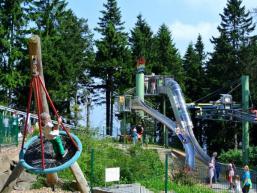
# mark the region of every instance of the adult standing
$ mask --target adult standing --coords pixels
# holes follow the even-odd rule
[[[248,193],[250,189],[252,186],[251,177],[248,165],[245,165],[244,168],[244,172],[242,178],[243,187],[242,190],[243,193]]]
[[[214,167],[213,171],[214,169],[214,176],[213,176],[215,183],[217,179],[216,178],[216,169],[215,165],[216,167],[216,162],[217,152],[213,152],[211,159],[211,163],[212,163]]]
[[[208,172],[209,182],[210,188],[212,188],[212,184],[214,175],[215,168],[214,170],[215,166],[211,161],[208,165]]]
[[[216,157],[215,166],[215,181],[218,182],[219,182],[219,179],[221,167],[219,163],[218,162],[217,158]]]
[[[155,73],[152,73],[150,80],[151,84],[151,94],[156,94],[156,82]]]
[[[138,139],[137,130],[135,126],[132,130],[132,134],[133,144],[135,145],[137,142]]]
[[[137,132],[138,140],[139,141],[143,144],[143,138],[142,140],[144,129],[143,127],[140,123],[136,128]]]

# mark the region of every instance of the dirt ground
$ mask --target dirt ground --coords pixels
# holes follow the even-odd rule
[[[10,193],[53,193],[53,192],[51,188],[43,187],[45,188],[37,189],[28,190],[22,191],[18,190],[14,190]],[[66,191],[59,189],[55,189],[55,192],[54,193],[71,193],[71,191]]]

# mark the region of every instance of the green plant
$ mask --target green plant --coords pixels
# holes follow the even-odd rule
[[[174,182],[178,184],[189,186],[192,186],[196,184],[195,180],[194,179],[194,175],[192,173],[188,173],[182,170],[179,171],[179,172],[174,175]]]
[[[231,149],[227,151],[226,152],[222,151],[219,157],[220,161],[226,163],[233,161],[237,166],[243,166],[242,153],[242,151],[241,150],[237,150]],[[249,148],[249,164],[251,168],[255,168],[253,167],[257,165],[257,147],[253,146]]]

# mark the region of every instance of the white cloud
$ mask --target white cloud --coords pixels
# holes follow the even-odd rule
[[[197,38],[198,34],[201,34],[206,50],[209,51],[211,50],[212,46],[209,40],[212,36],[217,37],[218,33],[217,29],[218,23],[205,22],[201,22],[196,24],[191,24],[183,23],[180,21],[175,21],[170,27],[174,41],[181,52],[184,53],[185,50],[189,43],[190,42],[196,43],[195,42]]]
[[[217,11],[215,10],[220,10],[222,8],[226,5],[227,0],[184,0],[184,3],[189,6],[193,8],[202,9],[202,8],[206,8],[211,9]]]
[[[197,24],[196,25],[183,23],[179,21],[177,21],[172,24],[171,26],[171,30],[174,38],[178,39],[182,39],[188,41],[196,39],[199,33],[201,34],[203,38],[209,38],[212,36],[218,35],[217,34],[217,29],[218,23],[202,22],[201,22]]]
[[[219,10],[223,10],[224,7],[226,7],[227,1],[228,0],[183,0],[185,4],[189,6],[194,9],[200,9],[208,7],[208,9],[216,11]],[[242,3],[242,5],[246,6],[246,10],[247,9],[257,8],[256,1],[252,0],[243,0]]]

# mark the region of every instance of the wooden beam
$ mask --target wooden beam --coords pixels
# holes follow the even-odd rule
[[[40,38],[38,35],[34,35],[30,38],[29,43],[29,55],[31,67],[31,72],[33,75],[34,68],[34,64],[38,65],[37,66],[37,69],[36,69],[39,73],[41,79],[44,85],[45,85],[43,70],[42,58],[41,49],[41,43]],[[42,100],[43,112],[50,114],[49,112],[49,108],[47,100],[46,95],[42,87],[40,87],[40,92]],[[51,174],[47,174],[47,184],[52,187],[58,182],[58,177],[57,173],[53,173]]]
[[[77,162],[75,162],[70,168],[77,182],[81,193],[90,193],[90,189],[87,182],[86,178],[85,178],[83,173]]]
[[[14,169],[9,177],[5,183],[2,189],[3,190],[0,190],[1,193],[10,193],[13,189],[14,184],[15,186],[16,180],[21,174],[24,170],[24,169],[20,163],[18,163],[16,167]]]

